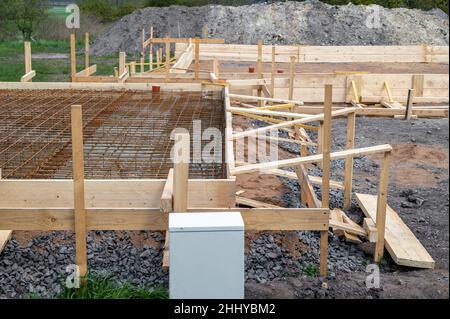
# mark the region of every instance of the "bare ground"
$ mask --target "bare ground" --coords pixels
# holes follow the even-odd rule
[[[436,261],[435,270],[424,270],[407,268],[395,265],[387,252],[381,266],[381,287],[377,289],[366,289],[365,279],[368,274],[362,271],[350,273],[337,273],[335,277],[324,279],[306,276],[302,277],[278,279],[265,284],[251,282],[246,284],[246,298],[449,298],[449,226],[448,141],[449,127],[448,119],[422,119],[411,121],[358,117],[356,129],[357,133],[356,146],[361,147],[389,143],[394,147],[390,176],[388,203],[402,218]],[[376,194],[378,177],[377,157],[371,157],[368,165],[354,168],[354,191],[359,192]],[[333,122],[333,151],[343,146],[347,121],[339,119]],[[406,198],[411,195],[424,200],[420,207],[409,207]],[[261,194],[252,193],[252,185],[241,181],[241,188],[249,187],[248,194],[254,194],[259,200],[265,201]],[[273,203],[273,198],[283,198],[282,194],[275,195],[269,191],[267,201]],[[352,210],[352,217],[362,215],[354,203]],[[341,171],[333,171],[332,176],[341,176]],[[359,249],[367,250],[367,244],[362,244]],[[281,186],[278,190],[282,193],[285,189]]]

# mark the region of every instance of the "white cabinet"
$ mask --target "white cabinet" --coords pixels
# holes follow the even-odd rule
[[[240,213],[171,213],[169,217],[169,229],[170,235],[169,247],[170,277],[169,281],[170,287],[170,298],[190,299],[197,298],[201,299],[232,298],[244,298],[244,224]]]

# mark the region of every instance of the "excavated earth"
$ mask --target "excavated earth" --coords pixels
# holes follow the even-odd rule
[[[142,28],[147,29],[147,37],[151,26],[154,26],[154,36],[189,37],[202,36],[202,29],[207,23],[209,38],[224,38],[227,43],[256,44],[258,39],[263,39],[265,44],[344,45],[401,45],[424,44],[449,45],[449,18],[443,11],[436,9],[427,12],[414,9],[388,9],[375,5],[368,6],[358,5],[333,6],[314,0],[299,2],[278,2],[270,4],[263,3],[236,7],[215,5],[196,7],[175,6],[160,8],[146,8],[137,10],[114,24],[101,35],[91,47],[91,53],[99,55],[116,53],[120,50],[139,55]]]

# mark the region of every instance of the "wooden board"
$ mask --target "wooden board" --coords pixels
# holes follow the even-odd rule
[[[105,208],[109,207],[120,208],[151,208],[160,209],[161,198],[166,181],[165,179],[131,179],[127,180],[85,180],[85,188],[86,208]],[[19,180],[1,179],[0,184],[0,207],[7,208],[73,208],[73,180]],[[193,179],[189,180],[189,208],[220,207],[228,208],[235,206],[235,178],[225,179],[207,180]]]
[[[427,251],[400,217],[392,208],[387,205],[386,217],[385,246],[393,259],[397,264],[405,266],[421,268],[434,268],[435,263],[433,259]],[[375,223],[376,217],[377,196],[357,193],[356,196],[357,201],[366,216],[371,218]]]
[[[234,208],[230,209],[216,208],[205,208],[203,209],[187,209],[193,212],[241,212],[245,225],[245,229],[251,231],[262,231],[281,230],[292,231],[296,230],[321,231],[329,230],[329,209],[269,209],[265,208],[257,209]],[[86,209],[87,215],[87,230],[145,230],[162,231],[167,230],[169,214],[163,213],[159,209],[128,209]],[[19,230],[37,230],[41,231],[54,230],[74,230],[74,209],[0,209],[0,230],[14,229]]]
[[[12,230],[0,230],[0,253],[2,252],[6,245],[9,239],[11,238],[12,234]]]

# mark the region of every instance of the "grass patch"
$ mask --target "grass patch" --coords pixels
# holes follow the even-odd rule
[[[167,299],[168,295],[167,290],[161,287],[155,288],[145,288],[137,287],[127,282],[119,283],[114,280],[111,275],[105,275],[91,274],[86,277],[87,283],[87,287],[78,289],[69,289],[64,286],[64,291],[57,297],[61,299]]]
[[[70,81],[70,59],[69,61],[70,46],[68,41],[46,40],[34,41],[32,44],[32,54],[53,54],[57,53],[66,54],[66,58],[60,59],[32,59],[32,69],[36,71],[36,75],[33,79],[34,82],[53,82]],[[0,41],[0,81],[19,81],[24,74],[23,49],[23,41]],[[118,65],[118,54],[113,54],[115,55],[98,57],[90,56],[90,65],[97,64],[97,73],[94,75],[112,75],[114,66]],[[77,54],[77,70],[80,71],[85,68],[84,63],[84,54]],[[79,49],[84,48],[84,43],[78,41],[77,48]]]
[[[319,271],[318,267],[314,265],[308,265],[302,269],[304,273],[311,277],[316,277],[318,275]]]

